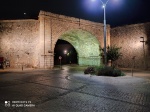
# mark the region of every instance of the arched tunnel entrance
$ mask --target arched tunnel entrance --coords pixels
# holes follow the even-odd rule
[[[76,30],[71,30],[64,33],[58,38],[61,40],[63,40],[69,42],[74,48],[77,53],[77,61],[79,65],[90,65],[99,66],[101,65],[100,48],[100,44],[96,37],[90,33],[84,30],[80,29],[74,29]]]
[[[61,62],[61,64],[78,64],[77,59],[77,53],[74,47],[68,42],[67,41],[58,39],[58,41],[56,43],[54,51],[54,65],[59,65],[60,64],[60,60],[59,57],[61,56],[62,57]]]

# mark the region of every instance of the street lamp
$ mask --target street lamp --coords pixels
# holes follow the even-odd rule
[[[107,2],[105,3],[101,0],[100,0],[103,6],[104,12],[104,63],[106,67],[107,63],[107,59],[106,48],[106,40],[107,36],[106,31],[107,31],[106,24],[106,6],[109,1],[110,0],[105,1]]]
[[[64,50],[65,57],[66,65],[67,63],[67,50]]]
[[[107,63],[107,59],[106,48],[106,39],[107,41],[106,37],[107,39],[107,35],[106,32],[107,34],[106,21],[106,6],[109,1],[109,0],[106,1],[105,3],[101,0],[100,0],[102,4],[102,6],[104,10],[104,21],[103,19],[104,25],[104,63],[106,67]],[[96,0],[91,0],[94,2]]]
[[[143,53],[144,57],[143,55],[144,59],[144,68],[147,69],[146,63],[146,59],[145,50],[145,44],[146,40],[145,42],[144,37],[139,37],[143,39],[142,41],[139,41],[143,43]]]

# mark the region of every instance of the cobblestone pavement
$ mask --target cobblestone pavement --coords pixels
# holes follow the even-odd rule
[[[92,76],[83,74],[82,68],[64,66],[62,70],[58,69],[50,70],[27,70],[23,71],[17,70],[7,70],[0,73],[0,112],[150,112],[150,79],[146,78],[128,76],[118,77],[112,77]]]

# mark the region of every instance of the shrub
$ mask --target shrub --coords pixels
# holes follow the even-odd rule
[[[111,61],[111,65],[116,66],[112,64],[114,63],[112,62],[114,62],[119,59],[122,55],[122,53],[120,51],[121,47],[118,47],[115,45],[109,47],[108,45],[106,54],[107,56],[107,64],[110,59]],[[104,60],[104,49],[102,49],[103,53],[101,55],[103,58]]]
[[[98,76],[111,76],[109,75],[113,73],[113,68],[111,67],[106,67],[108,66],[101,68],[100,68],[97,73]]]
[[[123,76],[126,74],[122,73],[122,71],[113,67],[107,66],[104,67],[88,67],[84,70],[84,74],[89,74],[93,75],[94,74],[98,76],[113,76],[111,77]]]
[[[110,67],[106,66],[107,67],[100,68],[97,73],[98,76],[113,76],[114,77],[121,76],[125,75],[121,72],[121,70],[113,68],[114,67]]]
[[[84,70],[84,74],[95,74],[96,72],[95,67],[88,67]]]

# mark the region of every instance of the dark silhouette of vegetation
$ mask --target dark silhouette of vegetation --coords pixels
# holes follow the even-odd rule
[[[84,74],[87,74],[101,76],[112,76],[110,77],[124,76],[125,75],[122,71],[116,68],[108,66],[103,66],[99,67],[89,66],[91,67],[87,67],[84,71]]]
[[[84,70],[84,74],[92,74],[90,75],[95,74],[96,74],[96,72],[95,67],[90,67],[92,66],[88,67]]]
[[[99,76],[110,76],[115,77],[120,76],[124,76],[124,72],[123,74],[122,71],[118,69],[112,67],[106,66],[105,67],[99,68],[96,75]]]
[[[120,51],[121,47],[118,47],[115,45],[109,47],[108,45],[106,54],[107,56],[107,64],[110,59],[111,61],[111,65],[115,66],[113,65],[113,61],[114,62],[119,59],[122,55],[122,53]],[[104,53],[102,53],[102,56],[104,60]],[[102,51],[104,51],[103,48]]]
[[[84,74],[88,74],[100,76],[110,76],[115,77],[120,76],[124,76],[124,75],[121,70],[117,69],[113,63],[117,60],[122,56],[122,53],[120,51],[121,47],[117,47],[116,45],[108,47],[107,48],[107,53],[106,51],[107,59],[107,64],[110,59],[111,61],[111,66],[104,66],[96,67],[92,66],[88,67],[84,70]],[[104,52],[100,55],[103,57],[104,60]],[[101,50],[104,51],[103,49]]]

